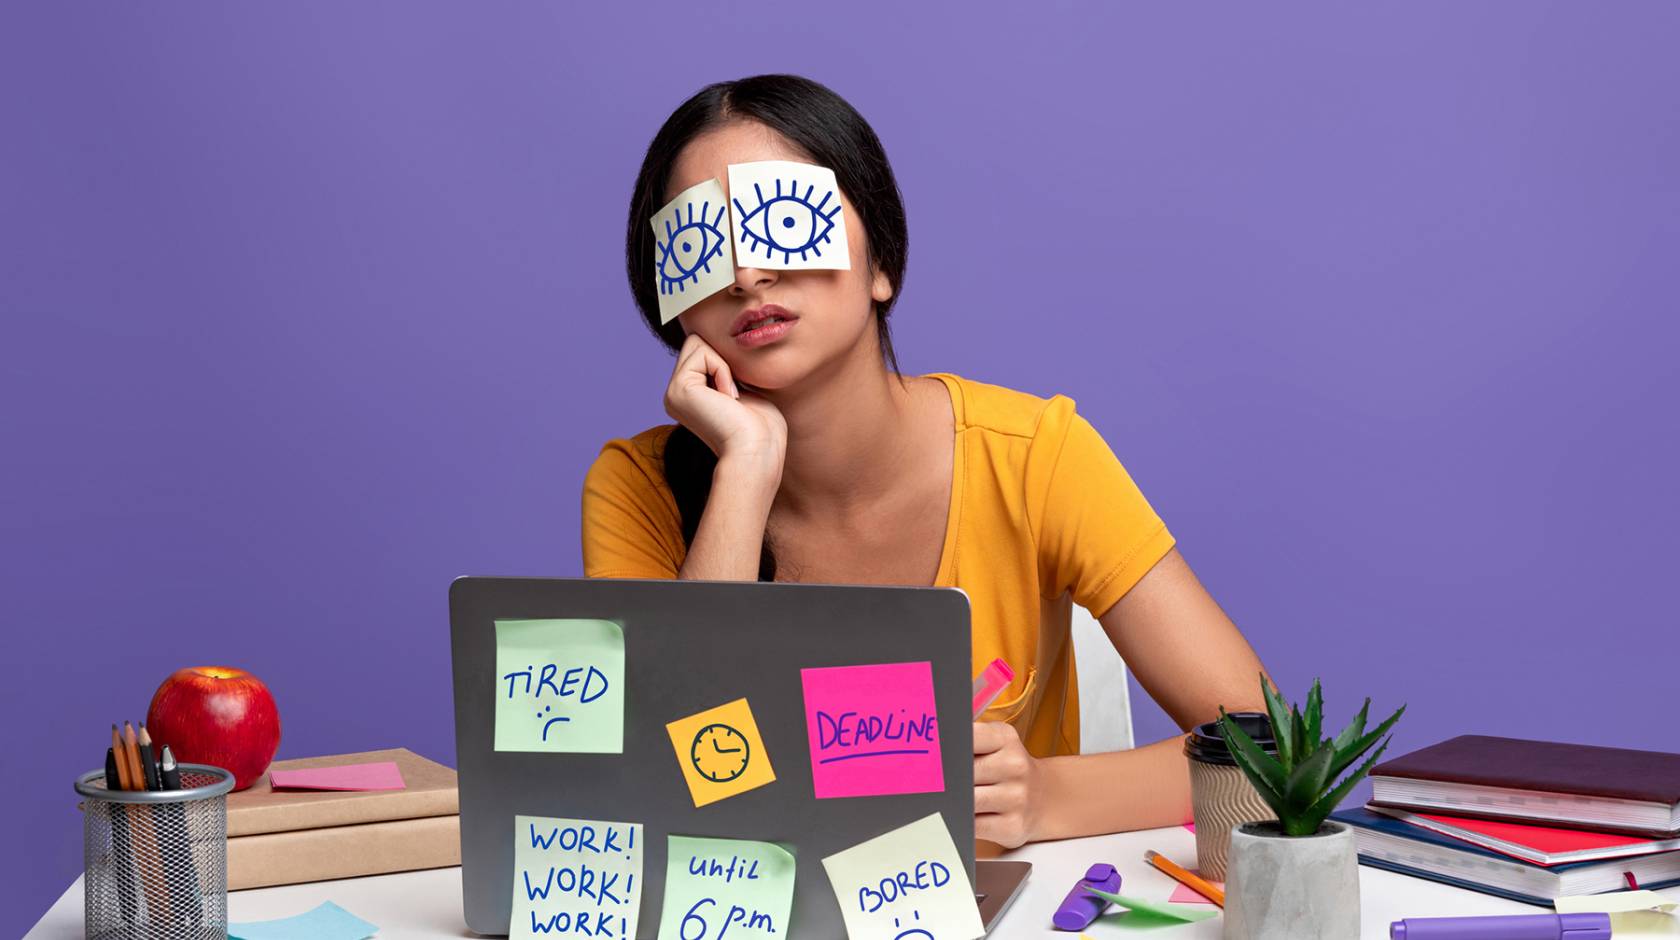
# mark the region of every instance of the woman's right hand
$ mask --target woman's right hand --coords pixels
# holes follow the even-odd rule
[[[785,419],[769,399],[737,387],[727,362],[697,334],[689,334],[683,345],[664,397],[665,412],[705,442],[723,465],[737,466],[766,475],[772,486],[779,485],[785,454],[787,433]]]

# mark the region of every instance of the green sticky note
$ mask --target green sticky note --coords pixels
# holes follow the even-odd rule
[[[755,841],[689,837],[672,835],[668,837],[668,864],[658,940],[688,940],[699,937],[769,938],[787,935],[795,878],[795,859],[789,852],[773,844]]]
[[[635,938],[642,887],[643,834],[641,824],[517,815],[515,819],[512,904],[509,931],[510,940],[551,935]]]
[[[1160,902],[1119,895],[1095,888],[1087,888],[1087,892],[1128,909],[1129,914],[1104,918],[1105,922],[1121,925],[1140,926],[1155,926],[1167,923],[1183,923],[1200,921],[1218,916],[1219,911]]]
[[[623,753],[624,675],[624,641],[622,627],[611,621],[582,619],[496,620],[495,751]]]

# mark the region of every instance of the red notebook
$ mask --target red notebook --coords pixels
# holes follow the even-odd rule
[[[1472,735],[1467,734],[1379,764],[1372,772],[1373,804],[1420,813],[1435,813],[1558,824],[1660,838],[1680,837],[1680,754]]]
[[[1653,839],[1615,834],[1455,816],[1416,813],[1372,804],[1367,809],[1431,831],[1546,867],[1571,863],[1646,855],[1680,850],[1680,839]]]

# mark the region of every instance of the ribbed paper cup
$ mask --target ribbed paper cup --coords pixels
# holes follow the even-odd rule
[[[1190,771],[1197,852],[1197,868],[1203,877],[1220,881],[1225,880],[1232,828],[1242,824],[1275,819],[1275,815],[1231,757],[1217,721],[1198,726],[1186,737],[1184,748]],[[1267,716],[1259,713],[1232,713],[1231,717],[1268,753],[1275,753],[1276,747]]]

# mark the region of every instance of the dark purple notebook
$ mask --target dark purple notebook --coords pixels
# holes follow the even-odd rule
[[[1471,815],[1524,820],[1550,820],[1583,827],[1658,836],[1680,834],[1680,754],[1470,735],[1454,738],[1378,765],[1371,773],[1374,803],[1429,811],[1447,810]],[[1466,786],[1554,794],[1557,798],[1463,790]]]
[[[1379,764],[1371,776],[1406,778],[1608,798],[1670,805],[1680,804],[1680,754],[1526,740],[1466,734]]]

